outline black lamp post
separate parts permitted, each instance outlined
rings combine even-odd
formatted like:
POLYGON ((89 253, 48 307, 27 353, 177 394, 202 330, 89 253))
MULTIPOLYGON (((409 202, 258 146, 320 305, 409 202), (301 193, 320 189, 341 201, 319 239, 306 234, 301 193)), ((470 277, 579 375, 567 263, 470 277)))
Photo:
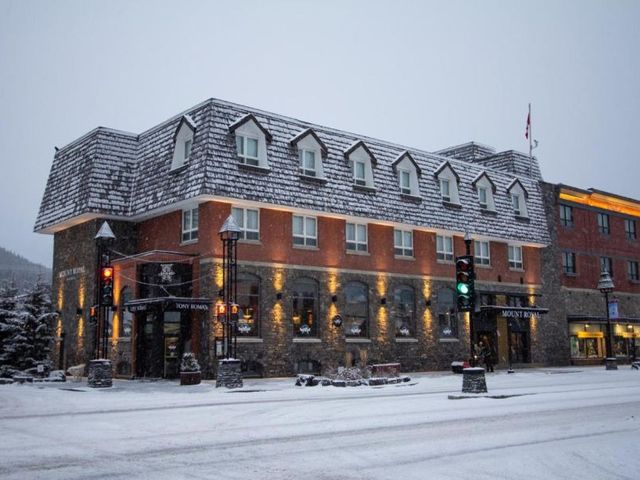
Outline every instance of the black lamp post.
MULTIPOLYGON (((473 316, 473 312, 469 312, 469 320, 470 342, 470 358, 471 366, 474 367, 476 366, 476 362, 474 344, 474 339, 473 316)), ((471 246, 472 238, 470 232, 467 230, 465 230, 464 240, 466 251, 466 256, 471 256, 471 246)))
POLYGON ((102 288, 102 274, 104 267, 110 267, 111 263, 110 252, 109 246, 116 238, 108 223, 105 220, 95 237, 98 249, 98 267, 96 296, 99 307, 98 312, 98 317, 96 325, 95 348, 94 350, 95 358, 106 358, 108 345, 108 310, 110 306, 104 304, 102 288))
POLYGON ((225 310, 223 330, 223 336, 224 354, 227 359, 236 357, 237 343, 237 325, 235 319, 232 321, 231 306, 235 303, 237 296, 237 242, 240 236, 241 231, 232 215, 229 215, 220 229, 219 234, 223 244, 223 301, 225 304, 225 310))
POLYGON ((603 293, 605 297, 605 301, 607 325, 606 346, 606 352, 607 356, 605 360, 606 370, 617 370, 617 360, 612 349, 612 333, 610 316, 608 295, 614 290, 614 284, 609 272, 605 270, 601 274, 597 289, 598 288, 602 294, 603 293))

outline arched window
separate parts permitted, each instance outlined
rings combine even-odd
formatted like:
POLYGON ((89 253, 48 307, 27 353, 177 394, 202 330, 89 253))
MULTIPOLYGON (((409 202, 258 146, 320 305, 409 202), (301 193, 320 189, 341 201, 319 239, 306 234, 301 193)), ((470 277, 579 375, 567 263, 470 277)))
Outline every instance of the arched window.
POLYGON ((344 289, 345 298, 344 319, 345 336, 350 337, 368 337, 369 331, 368 327, 369 321, 369 311, 368 288, 364 283, 352 282, 346 285, 344 289))
POLYGON ((415 336, 416 332, 415 309, 415 296, 414 289, 409 286, 399 286, 394 290, 393 297, 393 314, 395 318, 395 328, 397 337, 408 337, 415 336))
POLYGON ((316 282, 310 279, 303 278, 295 281, 293 288, 292 320, 293 332, 294 337, 318 337, 318 317, 317 313, 318 305, 318 287, 316 282))
POLYGON ((447 288, 442 288, 438 290, 437 297, 437 303, 436 305, 438 318, 439 332, 439 338, 458 338, 458 324, 456 311, 454 290, 447 288))
POLYGON ((255 337, 260 335, 260 278, 251 274, 239 274, 237 280, 237 302, 240 308, 237 330, 239 336, 251 336, 255 337))
POLYGON ((133 318, 133 314, 125 307, 126 303, 132 299, 132 291, 130 287, 125 287, 121 289, 120 298, 120 306, 119 310, 120 316, 120 323, 118 333, 119 337, 130 337, 132 328, 133 318))

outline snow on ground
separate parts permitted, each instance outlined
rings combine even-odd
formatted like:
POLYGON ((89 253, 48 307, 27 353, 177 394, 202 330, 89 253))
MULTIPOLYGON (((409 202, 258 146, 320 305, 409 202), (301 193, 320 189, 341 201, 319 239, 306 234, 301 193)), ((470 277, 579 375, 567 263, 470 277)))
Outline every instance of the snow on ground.
POLYGON ((623 366, 617 371, 607 371, 602 367, 524 370, 511 375, 501 372, 486 375, 490 395, 509 398, 473 398, 452 400, 447 397, 460 394, 462 376, 445 373, 413 374, 411 383, 378 387, 294 387, 292 378, 247 380, 241 390, 216 389, 212 382, 182 387, 176 382, 116 381, 111 389, 89 389, 85 383, 0 386, 0 479, 83 479, 87 478, 212 479, 462 479, 640 479, 640 373, 623 366))

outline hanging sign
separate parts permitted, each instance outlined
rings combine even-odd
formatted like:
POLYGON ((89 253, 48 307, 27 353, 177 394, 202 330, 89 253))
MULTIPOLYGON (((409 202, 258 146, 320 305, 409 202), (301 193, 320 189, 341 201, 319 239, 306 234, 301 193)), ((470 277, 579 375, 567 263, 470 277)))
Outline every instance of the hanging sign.
POLYGON ((609 318, 613 320, 614 319, 618 319, 619 317, 618 301, 617 299, 615 300, 610 300, 608 306, 609 314, 609 318))

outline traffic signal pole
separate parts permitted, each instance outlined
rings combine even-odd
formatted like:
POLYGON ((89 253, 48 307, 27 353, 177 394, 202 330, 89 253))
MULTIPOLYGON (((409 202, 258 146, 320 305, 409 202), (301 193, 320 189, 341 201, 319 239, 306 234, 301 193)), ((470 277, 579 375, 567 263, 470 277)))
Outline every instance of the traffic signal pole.
MULTIPOLYGON (((473 313, 474 311, 469 311, 469 321, 470 343, 470 363, 472 367, 476 366, 475 356, 474 339, 473 313)), ((466 255, 472 259, 472 263, 475 260, 471 256, 471 238, 467 231, 465 235, 464 239, 466 250, 466 255)))

